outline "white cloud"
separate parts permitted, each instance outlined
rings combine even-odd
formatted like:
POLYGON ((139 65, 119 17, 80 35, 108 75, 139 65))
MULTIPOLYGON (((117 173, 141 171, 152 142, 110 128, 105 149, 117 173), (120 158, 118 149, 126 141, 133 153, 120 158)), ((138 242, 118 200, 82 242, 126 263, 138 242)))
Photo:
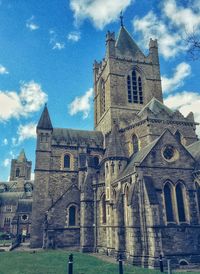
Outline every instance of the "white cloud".
POLYGON ((183 62, 178 65, 177 66, 174 71, 174 74, 172 78, 167 78, 165 75, 161 77, 162 81, 162 86, 164 94, 165 93, 169 93, 175 90, 179 87, 183 85, 184 84, 183 80, 191 74, 191 69, 190 65, 184 62, 183 62))
MULTIPOLYGON (((186 116, 187 115, 192 111, 194 114, 195 120, 200 123, 200 107, 199 109, 200 103, 200 94, 196 92, 184 91, 183 92, 177 93, 173 95, 168 96, 164 101, 165 104, 169 107, 173 109, 178 109, 182 114, 186 116)), ((197 132, 199 135, 200 137, 200 126, 197 126, 197 132)))
POLYGON ((2 74, 8 74, 9 73, 7 69, 6 70, 6 66, 5 68, 4 66, 0 64, 0 74, 4 75, 2 74))
POLYGON ((50 45, 51 45, 53 50, 61 50, 65 48, 65 43, 63 42, 58 41, 58 37, 57 33, 53 30, 49 30, 50 40, 50 45))
POLYGON ((63 43, 55 42, 55 43, 52 48, 52 49, 56 49, 60 50, 65 48, 65 44, 63 43))
POLYGON ((6 167, 8 167, 10 164, 11 160, 8 158, 6 158, 3 162, 3 166, 6 167))
POLYGON ((166 0, 164 3, 164 7, 163 9, 166 16, 170 19, 172 23, 178 27, 179 27, 184 31, 188 32, 192 32, 197 29, 200 25, 200 2, 199 0, 195 2, 196 1, 188 1, 188 6, 190 7, 177 6, 176 1, 174 0, 166 0), (198 1, 198 6, 197 8, 197 3, 198 1))
POLYGON ((91 87, 83 96, 77 97, 72 101, 68 107, 69 113, 70 115, 74 115, 78 113, 78 112, 82 112, 83 114, 83 119, 87 118, 89 114, 91 107, 91 101, 93 94, 93 90, 91 87))
POLYGON ((141 33, 142 37, 141 41, 141 45, 145 46, 145 48, 148 48, 148 46, 150 38, 154 39, 158 39, 159 47, 159 51, 166 59, 170 57, 174 57, 178 52, 184 48, 182 44, 182 39, 179 33, 173 32, 170 31, 164 21, 160 20, 151 10, 147 15, 142 18, 136 18, 133 22, 134 27, 135 31, 137 31, 141 33))
POLYGON ((23 125, 19 125, 17 132, 18 136, 18 144, 22 142, 27 139, 34 138, 36 138, 36 124, 32 123, 28 123, 30 124, 23 125))
POLYGON ((135 18, 133 22, 134 27, 136 31, 140 32, 142 38, 141 45, 145 46, 145 48, 148 48, 148 43, 150 38, 157 38, 159 43, 159 49, 161 53, 165 59, 176 56, 180 52, 187 50, 188 46, 185 42, 187 35, 194 31, 199 33, 200 21, 200 0, 193 0, 189 1, 184 6, 184 4, 174 0, 163 0, 160 13, 156 15, 153 11, 148 12, 144 17, 140 18, 135 18))
POLYGON ((105 1, 99 0, 70 0, 70 6, 73 12, 74 12, 74 16, 76 24, 78 24, 82 21, 88 18, 92 21, 95 27, 99 29, 103 29, 105 25, 106 25, 118 19, 120 11, 124 10, 134 1, 132 0, 109 0, 105 1))
POLYGON ((8 139, 6 138, 4 138, 3 143, 4 145, 8 145, 8 139))
POLYGON ((78 42, 80 39, 80 33, 81 32, 73 31, 69 33, 67 37, 67 39, 73 41, 74 42, 78 42))
POLYGON ((14 147, 17 143, 17 139, 14 137, 12 137, 11 141, 12 139, 12 144, 14 147))
POLYGON ((26 23, 26 27, 32 31, 34 31, 38 29, 39 29, 39 24, 38 26, 35 22, 34 24, 34 18, 36 17, 33 16, 27 20, 26 23))
POLYGON ((5 121, 11 118, 18 118, 22 116, 28 116, 30 113, 38 111, 44 104, 47 100, 47 94, 45 93, 44 92, 39 84, 33 81, 31 81, 27 83, 22 83, 20 88, 20 92, 18 93, 15 91, 0 91, 0 121, 5 121))

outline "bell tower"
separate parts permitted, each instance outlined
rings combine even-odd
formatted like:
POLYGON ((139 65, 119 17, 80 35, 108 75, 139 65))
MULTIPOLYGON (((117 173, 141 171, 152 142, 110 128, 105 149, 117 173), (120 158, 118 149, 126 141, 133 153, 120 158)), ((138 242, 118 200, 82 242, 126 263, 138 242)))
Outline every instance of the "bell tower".
POLYGON ((121 25, 117 39, 115 37, 115 33, 108 32, 106 36, 106 52, 105 57, 99 64, 96 60, 93 67, 94 75, 94 121, 95 129, 101 131, 105 134, 111 131, 113 121, 115 120, 119 124, 119 128, 126 126, 134 121, 134 116, 154 97, 160 101, 163 102, 162 94, 159 62, 157 41, 151 39, 149 45, 149 54, 145 56, 121 22, 121 25))

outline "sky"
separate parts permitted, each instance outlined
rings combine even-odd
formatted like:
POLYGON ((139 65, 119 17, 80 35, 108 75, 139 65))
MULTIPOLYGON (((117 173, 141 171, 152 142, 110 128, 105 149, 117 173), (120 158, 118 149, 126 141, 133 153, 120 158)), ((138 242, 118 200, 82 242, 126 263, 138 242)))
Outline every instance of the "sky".
MULTIPOLYGON (((27 158, 33 162, 33 173, 35 162, 36 126, 45 103, 47 103, 52 123, 54 127, 85 129, 93 129, 93 76, 92 69, 94 60, 100 61, 105 56, 105 35, 108 30, 115 31, 117 37, 120 26, 119 14, 123 10, 124 25, 144 53, 148 54, 149 38, 158 39, 163 92, 165 104, 173 109, 178 109, 185 115, 193 111, 197 122, 200 121, 200 88, 199 84, 200 72, 199 68, 200 60, 192 60, 188 53, 188 49, 185 40, 187 35, 194 31, 198 34, 200 27, 200 0, 85 0, 44 0, 40 1, 30 0, 0 0, 0 181, 7 181, 9 177, 11 160, 19 155, 21 148, 25 150, 27 158)), ((200 134, 200 130, 197 126, 197 134, 200 134)))

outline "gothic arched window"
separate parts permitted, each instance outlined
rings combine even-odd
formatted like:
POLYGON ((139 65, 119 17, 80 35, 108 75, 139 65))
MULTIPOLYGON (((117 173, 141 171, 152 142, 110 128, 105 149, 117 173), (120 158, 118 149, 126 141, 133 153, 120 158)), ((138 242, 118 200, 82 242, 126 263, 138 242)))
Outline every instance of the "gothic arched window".
POLYGON ((173 210, 172 195, 172 188, 171 188, 169 183, 166 183, 164 187, 164 194, 165 204, 166 216, 167 222, 174 222, 174 214, 173 210))
POLYGON ((138 137, 134 134, 132 137, 133 152, 134 153, 138 152, 139 148, 139 144, 138 137))
POLYGON ((98 156, 94 156, 94 160, 93 158, 94 163, 94 167, 98 167, 99 163, 99 157, 98 156))
POLYGON ((20 169, 18 167, 16 170, 16 177, 19 177, 20 175, 20 169))
POLYGON ((106 198, 105 194, 103 194, 101 199, 102 205, 102 223, 104 223, 105 225, 106 221, 106 198))
POLYGON ((128 224, 129 220, 128 203, 129 191, 129 187, 126 185, 124 192, 124 204, 125 218, 126 224, 128 224))
POLYGON ((105 102, 106 104, 105 97, 105 83, 103 79, 101 80, 100 93, 100 115, 102 115, 105 111, 106 107, 105 109, 105 102))
POLYGON ((200 214, 200 185, 196 183, 197 199, 198 205, 199 212, 199 216, 200 214))
POLYGON ((183 194, 184 188, 183 184, 179 183, 178 183, 176 187, 176 199, 177 203, 178 217, 179 222, 185 222, 186 220, 185 208, 184 203, 184 198, 183 194))
POLYGON ((134 69, 127 77, 127 83, 128 101, 130 103, 143 104, 143 94, 142 79, 139 73, 139 72, 134 69))
POLYGON ((69 212, 68 213, 69 217, 67 218, 69 218, 68 225, 71 226, 75 226, 76 224, 76 218, 77 218, 76 214, 77 214, 76 210, 76 206, 72 205, 69 207, 69 212))
POLYGON ((64 166, 63 164, 64 168, 70 168, 70 155, 66 154, 65 156, 64 154, 64 166))

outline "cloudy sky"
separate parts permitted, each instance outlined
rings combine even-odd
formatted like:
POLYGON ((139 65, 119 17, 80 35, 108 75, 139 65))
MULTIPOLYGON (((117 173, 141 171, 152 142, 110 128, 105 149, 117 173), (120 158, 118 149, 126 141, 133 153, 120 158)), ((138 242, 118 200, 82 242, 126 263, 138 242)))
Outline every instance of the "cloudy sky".
POLYGON ((178 108, 185 116, 192 110, 195 115, 196 120, 200 122, 200 89, 198 81, 200 77, 199 60, 193 62, 188 54, 185 39, 187 33, 200 29, 200 0, 131 0, 45 0, 41 1, 29 0, 0 0, 0 35, 1 39, 0 46, 0 180, 7 181, 9 175, 11 159, 16 157, 24 147, 28 159, 33 161, 33 170, 35 157, 35 127, 45 103, 47 102, 53 126, 86 129, 93 129, 93 123, 92 88, 93 84, 92 65, 95 59, 99 61, 104 57, 105 49, 105 35, 108 30, 118 33, 119 27, 119 14, 123 9, 124 17, 124 24, 146 55, 150 37, 159 39, 159 46, 162 80, 165 103, 172 108, 178 108))

